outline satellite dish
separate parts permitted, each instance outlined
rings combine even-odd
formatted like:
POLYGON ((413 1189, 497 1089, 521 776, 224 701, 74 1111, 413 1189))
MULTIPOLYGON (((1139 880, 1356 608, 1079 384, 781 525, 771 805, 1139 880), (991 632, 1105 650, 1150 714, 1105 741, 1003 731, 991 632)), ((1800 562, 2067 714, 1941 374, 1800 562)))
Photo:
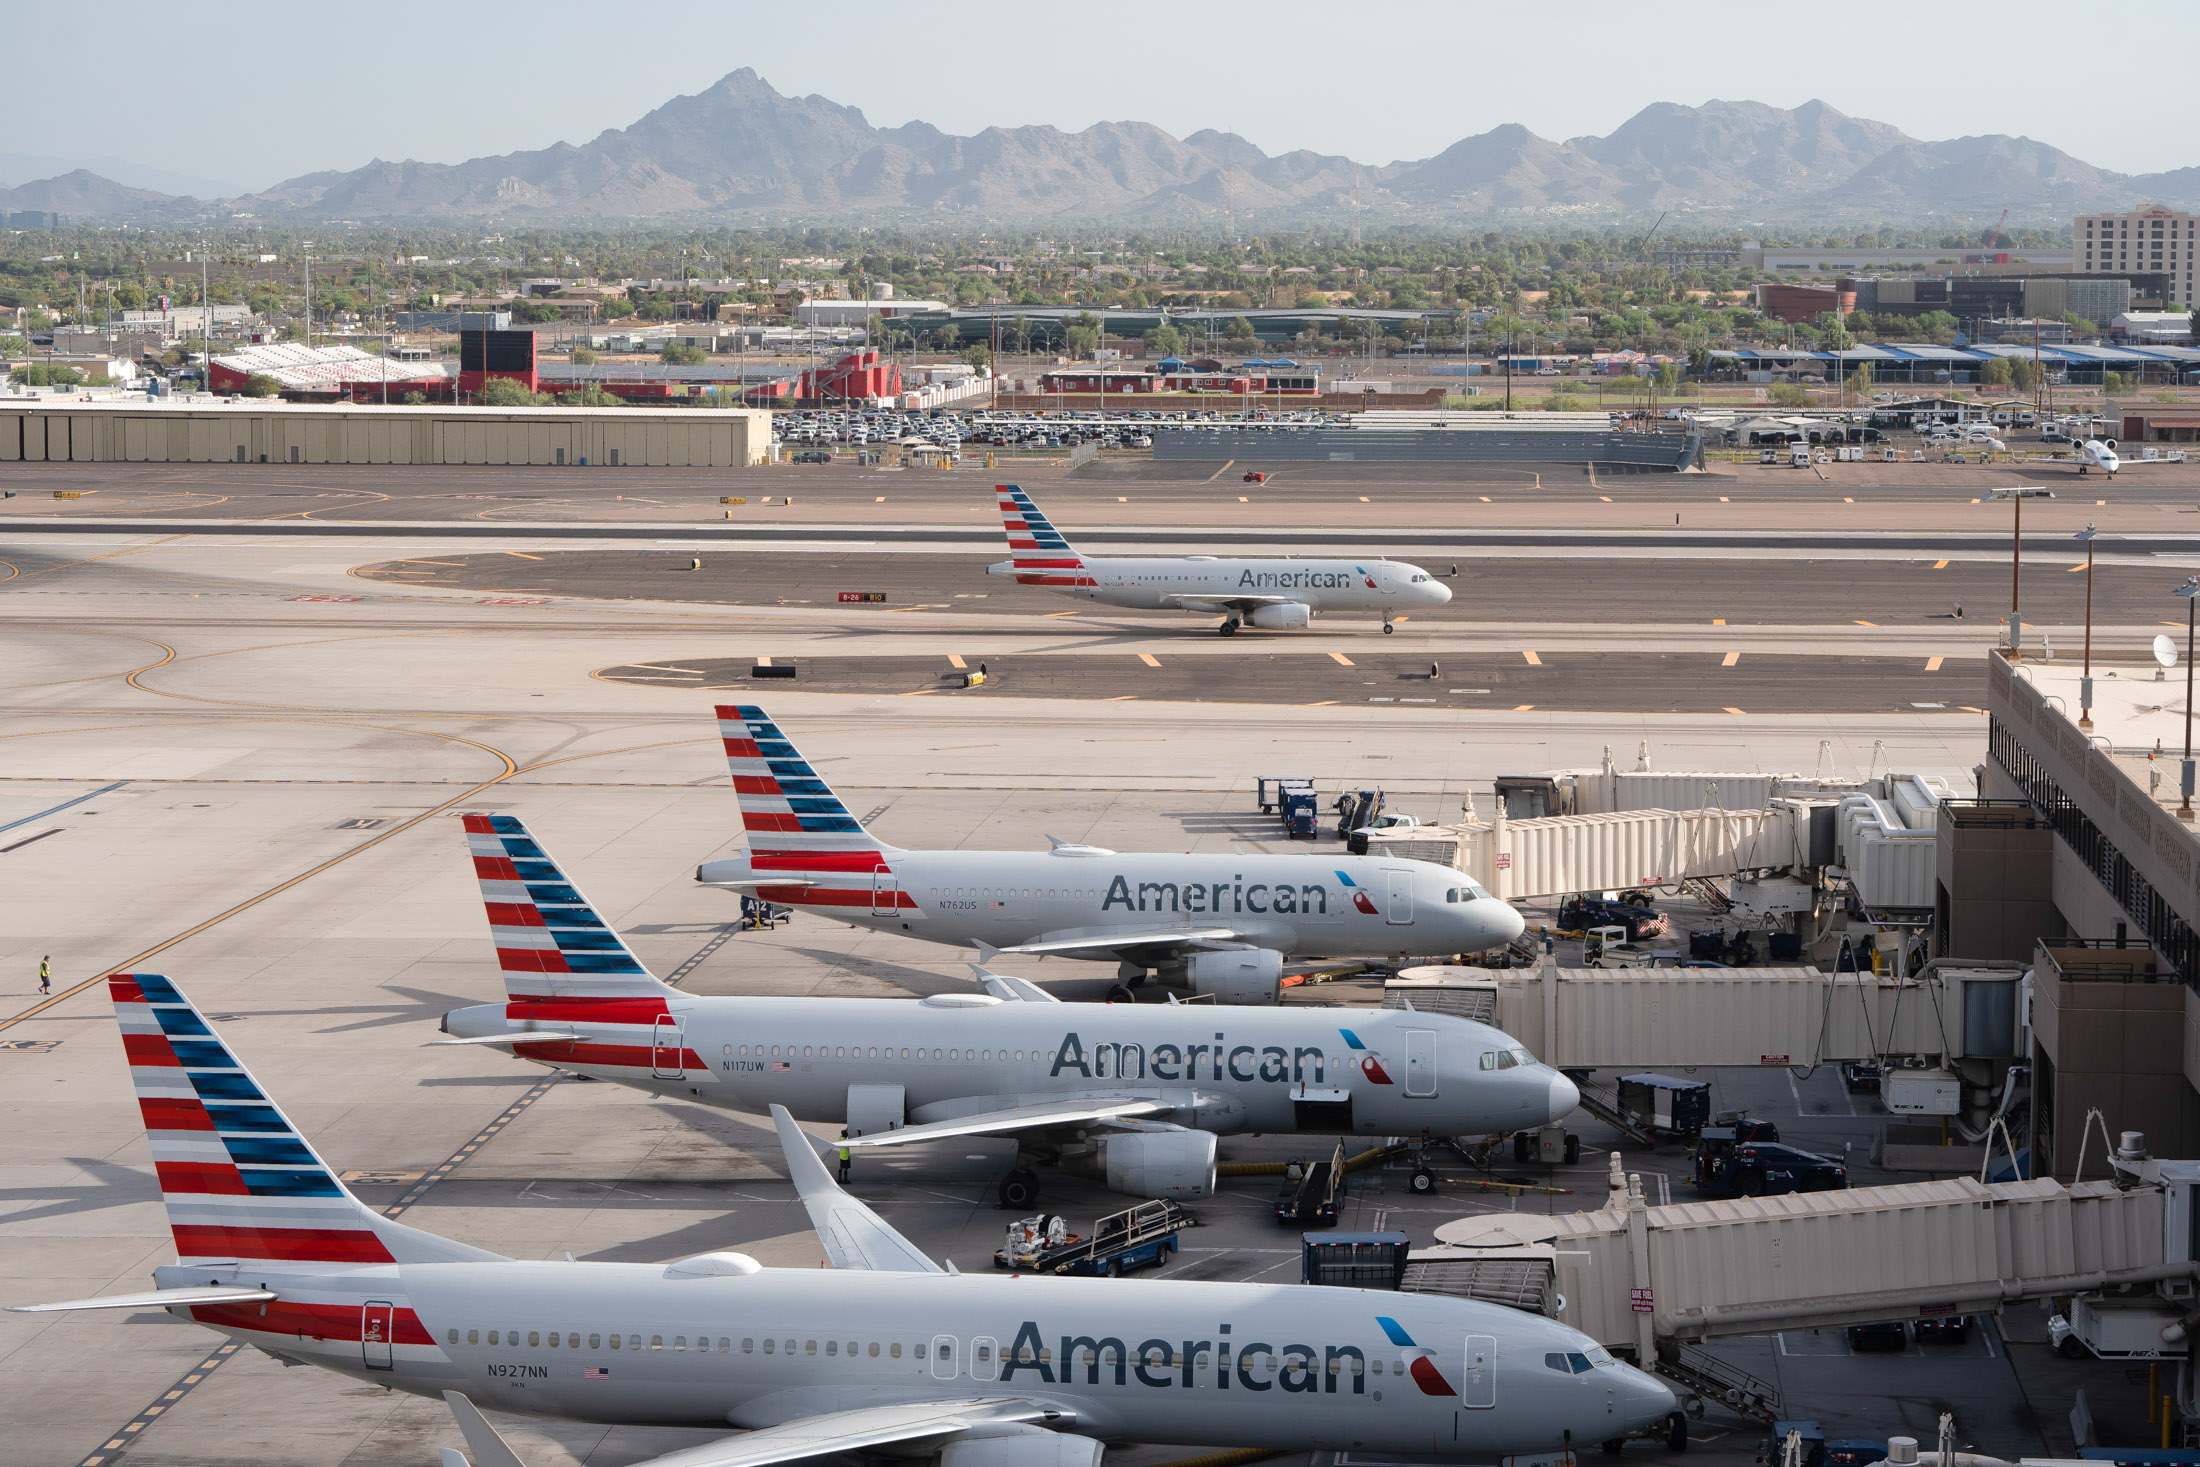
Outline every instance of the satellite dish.
POLYGON ((2173 668, 2179 659, 2175 644, 2167 634, 2158 634, 2153 640, 2152 649, 2154 658, 2162 668, 2173 668))

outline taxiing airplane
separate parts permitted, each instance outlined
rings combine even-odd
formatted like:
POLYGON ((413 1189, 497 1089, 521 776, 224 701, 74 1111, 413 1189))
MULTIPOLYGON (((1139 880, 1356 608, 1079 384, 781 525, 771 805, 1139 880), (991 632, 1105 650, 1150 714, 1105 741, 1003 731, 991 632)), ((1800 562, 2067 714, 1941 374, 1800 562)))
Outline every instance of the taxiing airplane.
POLYGON ((1543 1317, 1448 1296, 1239 1282, 1085 1279, 946 1271, 836 1183, 783 1108, 773 1112, 786 1163, 832 1268, 768 1268, 741 1252, 715 1251, 665 1264, 514 1260, 396 1223, 360 1204, 192 1004, 163 976, 113 975, 109 980, 178 1258, 153 1270, 153 1291, 20 1307, 17 1312, 163 1308, 291 1364, 315 1364, 362 1383, 445 1398, 479 1467, 518 1467, 519 1459, 478 1408, 599 1423, 739 1429, 737 1434, 652 1460, 660 1467, 761 1467, 856 1451, 938 1456, 943 1467, 1099 1467, 1105 1441, 1129 1439, 1230 1447, 1335 1448, 1470 1461, 1616 1439, 1669 1418, 1676 1399, 1660 1381, 1613 1359, 1589 1337, 1543 1317))
POLYGON ((696 880, 878 930, 980 950, 1118 962, 1120 979, 1134 988, 1155 968, 1164 980, 1231 1003, 1275 1003, 1285 955, 1361 957, 1476 953, 1508 943, 1525 928, 1519 913, 1457 870, 1429 862, 1375 856, 1271 854, 1127 853, 1056 840, 1051 851, 900 850, 871 835, 760 707, 736 704, 715 710, 749 842, 747 854, 701 863, 696 880))
POLYGON ((951 1137, 998 1135, 1017 1141, 1020 1162, 1000 1185, 1003 1206, 1028 1209, 1039 1193, 1035 1164, 1053 1165, 1135 1196, 1192 1199, 1213 1193, 1218 1135, 1244 1132, 1436 1137, 1505 1135, 1557 1120, 1576 1108, 1578 1089, 1499 1030, 1454 1016, 1399 1010, 1296 1007, 1222 1010, 1202 1005, 1060 1003, 1034 984, 977 969, 986 992, 945 992, 921 1000, 690 995, 658 981, 515 817, 468 814, 463 820, 506 986, 507 1002, 452 1010, 442 1020, 448 1043, 508 1045, 522 1059, 751 1114, 780 1105, 801 1119, 845 1123, 856 1146, 896 1146, 951 1137))
POLYGON ((2075 445, 2079 475, 2084 476, 2092 469, 2099 469, 2107 476, 2113 478, 2123 465, 2117 451, 2117 444, 2115 439, 2089 439, 2075 445))
POLYGON ((1404 562, 1375 558, 1343 559, 1248 558, 1204 556, 1103 558, 1080 556, 1018 485, 1000 485, 997 492, 1013 558, 987 567, 989 574, 1013 578, 1022 584, 1119 607, 1184 611, 1224 617, 1217 630, 1229 637, 1246 624, 1266 630, 1303 630, 1316 613, 1341 611, 1380 611, 1386 635, 1401 612, 1444 604, 1452 598, 1450 588, 1426 570, 1404 562))

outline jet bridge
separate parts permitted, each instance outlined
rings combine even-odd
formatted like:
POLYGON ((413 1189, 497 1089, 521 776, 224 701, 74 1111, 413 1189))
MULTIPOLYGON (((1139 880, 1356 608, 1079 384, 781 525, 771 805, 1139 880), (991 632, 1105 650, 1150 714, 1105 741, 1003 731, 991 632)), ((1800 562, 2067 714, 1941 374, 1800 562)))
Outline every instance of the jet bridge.
MULTIPOLYGON (((1624 1175, 1620 1153, 1612 1153, 1607 1204, 1593 1212, 1553 1215, 1506 1213, 1470 1216, 1437 1228, 1438 1247, 1412 1253, 1403 1285, 1406 1290, 1545 1301, 1545 1312, 1702 1390, 1683 1345, 1722 1337, 1957 1314, 1994 1314, 2014 1300, 2078 1294, 2145 1314, 2160 1356, 2185 1358, 2185 1333, 2196 1321, 2194 1202, 2200 1194, 2200 1163, 2152 1161, 2131 1134, 2112 1159, 2114 1179, 2068 1186, 2049 1180, 1985 1184, 1968 1178, 1769 1197, 1647 1205, 1639 1175, 1624 1175)), ((2178 1392, 2190 1415, 2189 1370, 2178 1392)))
POLYGON ((1791 1066, 1915 1057, 1940 1066, 1959 1060, 2001 1061, 2026 1052, 2020 1042, 2025 975, 2016 964, 1934 962, 1914 977, 1800 968, 1563 969, 1547 958, 1534 968, 1498 970, 1441 966, 1410 967, 1385 984, 1384 1006, 1450 1013, 1494 1024, 1557 1069, 1654 1069, 1680 1067, 1791 1066))

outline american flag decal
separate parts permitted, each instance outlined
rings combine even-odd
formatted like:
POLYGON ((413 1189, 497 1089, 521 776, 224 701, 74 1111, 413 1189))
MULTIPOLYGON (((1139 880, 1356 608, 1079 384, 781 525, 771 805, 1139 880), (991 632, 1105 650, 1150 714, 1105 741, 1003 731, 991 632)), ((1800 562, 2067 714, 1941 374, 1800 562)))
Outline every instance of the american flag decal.
POLYGON ((589 1366, 584 1368, 584 1379, 591 1380, 602 1380, 610 1378, 611 1372, 609 1367, 589 1366))
POLYGON ((769 1068, 773 1071, 787 1071, 791 1070, 791 1065, 783 1061, 774 1061, 769 1068))

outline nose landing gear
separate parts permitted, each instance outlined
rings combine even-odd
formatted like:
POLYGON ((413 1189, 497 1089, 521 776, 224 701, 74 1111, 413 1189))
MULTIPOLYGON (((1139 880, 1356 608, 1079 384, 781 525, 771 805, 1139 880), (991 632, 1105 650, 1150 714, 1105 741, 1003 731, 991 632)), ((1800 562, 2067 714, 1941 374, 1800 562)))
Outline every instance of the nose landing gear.
POLYGON ((1388 635, 1393 634, 1395 630, 1395 626, 1392 616, 1386 612, 1383 621, 1382 628, 1383 634, 1388 635))

